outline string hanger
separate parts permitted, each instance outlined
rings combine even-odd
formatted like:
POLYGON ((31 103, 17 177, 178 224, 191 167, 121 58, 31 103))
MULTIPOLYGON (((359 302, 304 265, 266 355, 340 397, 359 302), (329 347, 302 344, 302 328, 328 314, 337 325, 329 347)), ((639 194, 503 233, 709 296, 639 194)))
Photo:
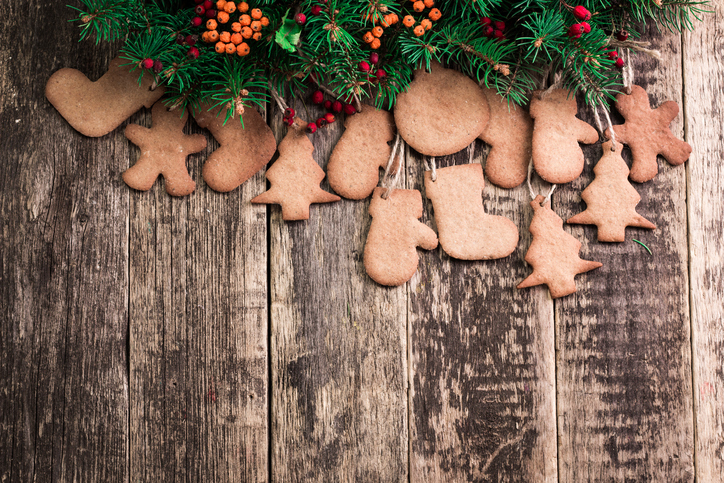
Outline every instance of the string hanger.
POLYGON ((404 141, 398 132, 396 137, 392 152, 387 164, 383 178, 381 183, 381 187, 385 188, 385 192, 381 195, 382 199, 387 200, 397 186, 402 169, 403 161, 395 162, 398 157, 399 156, 404 154, 404 141), (394 173, 392 172, 394 168, 394 173))
MULTIPOLYGON (((531 158, 528 167, 527 180, 527 184, 532 201, 535 200, 537 196, 533 189, 531 179, 532 181, 533 165, 533 160, 531 156, 531 158)), ((544 204, 550 201, 551 197, 557 186, 556 184, 552 184, 550 189, 543 202, 544 204)))

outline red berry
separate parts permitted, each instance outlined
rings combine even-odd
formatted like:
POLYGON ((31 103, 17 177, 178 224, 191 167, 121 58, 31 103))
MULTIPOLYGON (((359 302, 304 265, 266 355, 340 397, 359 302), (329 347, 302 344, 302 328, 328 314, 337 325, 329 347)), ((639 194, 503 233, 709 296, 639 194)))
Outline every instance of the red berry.
POLYGON ((192 47, 188 50, 187 55, 191 60, 196 59, 199 57, 199 52, 198 48, 194 47, 192 47))
POLYGON ((349 104, 345 104, 343 108, 345 114, 348 115, 353 115, 356 113, 356 109, 353 105, 349 104))
POLYGON ((177 44, 182 45, 184 44, 186 37, 182 34, 179 33, 176 38, 176 40, 177 44))
POLYGON ((572 13, 576 18, 577 19, 581 21, 586 21, 590 19, 591 18, 591 14, 589 10, 588 10, 583 6, 579 5, 574 8, 572 13))
POLYGON ((480 22, 484 27, 487 26, 491 25, 492 22, 490 18, 488 17, 482 17, 480 21, 480 22))
POLYGON ((318 127, 317 126, 315 123, 309 123, 307 126, 307 132, 311 134, 315 133, 316 132, 318 127))
POLYGON ((591 27, 589 23, 587 22, 582 22, 580 25, 582 26, 583 32, 584 33, 588 33, 591 31, 591 27))
POLYGON ((332 105, 332 101, 330 100, 325 100, 324 103, 324 108, 329 111, 330 110, 331 110, 332 105))
POLYGON ((615 66, 618 68, 623 68, 625 64, 622 58, 618 57, 617 59, 616 57, 615 66))
POLYGON ((190 46, 194 46, 198 39, 198 36, 196 35, 187 35, 184 40, 187 45, 190 46))
POLYGON ((629 35, 627 31, 623 29, 616 33, 616 36, 617 40, 621 41, 625 41, 627 40, 629 35))
POLYGON ((327 113, 324 117, 327 122, 328 123, 332 123, 335 121, 335 117, 334 114, 331 113, 327 113))
POLYGON ((369 63, 365 61, 362 61, 358 64, 360 71, 364 72, 368 72, 370 71, 370 67, 369 63))
POLYGON ((293 117, 285 117, 284 116, 283 121, 286 125, 291 126, 294 124, 294 120, 293 117))
POLYGON ((292 108, 288 108, 285 110, 284 117, 293 118, 295 117, 296 113, 294 109, 292 108))
POLYGON ((311 9, 311 14, 317 16, 315 15, 319 15, 322 10, 322 7, 319 5, 313 5, 311 9))
POLYGON ((205 0, 203 3, 204 8, 207 10, 212 8, 214 4, 215 3, 209 0, 205 0))
POLYGON ((504 35, 502 31, 500 30, 494 30, 493 35, 494 38, 499 39, 504 38, 504 35))
POLYGON ((483 35, 488 38, 492 36, 494 32, 494 28, 492 26, 488 25, 489 26, 484 27, 483 31, 483 35))
POLYGON ((375 64, 377 64, 379 61, 379 54, 375 52, 372 52, 370 55, 369 59, 370 63, 375 64))
POLYGON ((580 38, 581 35, 583 31, 583 27, 579 24, 574 24, 570 26, 568 30, 567 35, 572 38, 580 38))
POLYGON ((316 121, 316 125, 320 128, 322 128, 326 126, 327 124, 327 122, 325 118, 323 117, 321 118, 320 118, 316 121))
POLYGON ((379 68, 375 74, 375 75, 379 81, 383 80, 387 75, 385 71, 386 70, 380 69, 379 68))
POLYGON ((163 63, 159 60, 158 59, 153 62, 153 72, 157 74, 163 71, 163 63))
POLYGON ((191 22, 190 22, 193 27, 197 27, 201 25, 203 22, 202 18, 200 17, 195 17, 191 19, 191 22))
POLYGON ((212 9, 208 9, 210 10, 206 10, 206 17, 209 18, 215 18, 217 13, 216 10, 212 9))
POLYGON ((499 30, 501 31, 505 30, 505 23, 502 21, 494 21, 493 24, 492 24, 495 30, 499 30))
POLYGON ((619 57, 617 51, 611 51, 606 54, 608 55, 609 59, 613 60, 619 57))
POLYGON ((296 23, 299 25, 304 25, 306 21, 306 15, 303 13, 297 13, 294 18, 296 23))
POLYGON ((324 95, 322 91, 318 90, 313 93, 312 100, 313 103, 319 105, 323 103, 324 101, 324 95))
POLYGON ((197 15, 204 15, 206 12, 206 10, 204 6, 202 5, 198 5, 194 10, 197 15))
POLYGON ((149 58, 147 58, 142 61, 142 67, 145 69, 149 69, 153 68, 154 64, 154 63, 153 59, 149 58))
POLYGON ((341 102, 339 101, 335 101, 332 105, 332 111, 336 113, 340 113, 342 111, 343 107, 341 102))

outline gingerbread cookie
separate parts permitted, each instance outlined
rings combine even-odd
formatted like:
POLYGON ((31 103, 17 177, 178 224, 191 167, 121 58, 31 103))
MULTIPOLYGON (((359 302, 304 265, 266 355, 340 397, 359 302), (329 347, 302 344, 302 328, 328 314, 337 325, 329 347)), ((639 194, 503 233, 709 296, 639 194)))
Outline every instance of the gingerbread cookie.
POLYGON ((465 148, 475 140, 486 128, 489 118, 488 102, 479 85, 465 75, 457 71, 444 68, 439 64, 432 62, 430 74, 423 69, 415 71, 415 77, 408 90, 398 96, 394 111, 395 123, 402 138, 413 148, 422 154, 432 156, 442 156, 455 153, 465 148))
POLYGON ((199 111, 194 113, 194 117, 199 126, 209 129, 221 146, 213 152, 205 162, 203 169, 203 178, 210 187, 216 191, 227 192, 236 188, 255 174, 270 161, 276 150, 276 143, 273 133, 256 109, 250 107, 246 108, 242 116, 244 126, 237 118, 233 118, 224 124, 225 114, 220 106, 209 110, 209 105, 202 105, 199 111))
POLYGON ((579 257, 581 243, 562 229, 563 220, 551 210, 550 201, 543 204, 545 198, 539 195, 530 203, 535 212, 529 229, 533 239, 524 260, 533 267, 533 273, 517 286, 518 289, 544 284, 548 286, 552 298, 558 298, 577 292, 574 279, 575 275, 590 271, 603 265, 598 262, 583 260, 579 257))
POLYGON ((108 70, 98 81, 92 82, 80 71, 68 68, 60 69, 51 76, 46 84, 45 95, 50 102, 74 129, 84 135, 91 137, 100 137, 112 131, 142 107, 151 107, 164 93, 164 88, 160 87, 150 90, 153 80, 151 75, 147 73, 143 76, 141 84, 138 83, 139 71, 131 71, 130 65, 123 66, 127 61, 115 57, 111 62, 108 70))
POLYGON ((598 133, 593 127, 576 117, 577 109, 577 104, 575 96, 564 89, 555 89, 551 91, 537 91, 533 93, 530 109, 530 115, 534 120, 534 126, 532 142, 533 156, 533 161, 536 172, 549 183, 560 184, 575 180, 582 172, 584 165, 584 155, 578 143, 592 144, 598 141, 599 137, 598 133))
POLYGON ((305 132, 306 123, 298 119, 279 145, 279 157, 267 171, 266 176, 271 184, 271 188, 251 200, 252 203, 280 204, 282 208, 282 215, 284 220, 309 220, 309 208, 311 203, 326 203, 340 200, 340 197, 322 190, 319 185, 326 175, 322 169, 312 157, 314 149, 305 132))
POLYGON ((587 207, 585 211, 569 219, 566 223, 573 224, 595 224, 598 229, 598 241, 607 242, 625 242, 625 227, 630 226, 655 229, 655 225, 637 213, 635 208, 641 198, 638 193, 628 180, 629 170, 627 165, 621 156, 622 145, 617 142, 615 151, 611 151, 612 141, 603 143, 603 156, 594 168, 595 179, 582 193, 581 197, 586 203, 587 207))
POLYGON ((394 139, 395 131, 393 115, 389 112, 367 106, 363 111, 353 116, 348 116, 345 121, 345 131, 332 152, 327 167, 327 176, 331 187, 335 192, 348 199, 364 199, 370 195, 379 182, 379 168, 385 168, 393 149, 388 143, 394 139))
POLYGON ((364 262, 365 270, 372 279, 381 285, 394 286, 401 285, 410 280, 416 271, 419 261, 416 246, 429 250, 437 247, 438 241, 435 232, 418 220, 422 215, 423 208, 421 194, 418 190, 394 189, 386 199, 381 198, 386 188, 375 188, 369 210, 372 220, 364 251, 364 262))
MULTIPOLYGON (((665 102, 655 109, 651 109, 648 96, 645 90, 639 86, 632 84, 630 96, 622 92, 616 96, 616 107, 625 119, 625 124, 613 126, 616 139, 626 144, 630 147, 633 157, 633 161, 630 173, 631 180, 641 183, 653 179, 658 172, 657 155, 661 154, 671 165, 679 165, 687 161, 693 149, 689 144, 676 138, 670 130, 669 125, 677 115, 679 110, 678 104, 673 101, 665 102)), ((610 137, 609 129, 605 133, 610 137)))
POLYGON ((171 111, 159 100, 152 108, 152 125, 151 129, 135 124, 128 125, 124 135, 141 149, 141 156, 135 165, 124 172, 123 179, 129 187, 142 191, 147 191, 152 187, 159 174, 163 175, 167 193, 173 196, 182 196, 190 194, 195 188, 195 184, 189 175, 185 164, 187 155, 199 152, 207 146, 206 138, 202 135, 184 135, 183 130, 188 118, 188 114, 185 109, 171 111))
POLYGON ((484 185, 483 169, 479 163, 440 168, 436 172, 436 180, 432 181, 431 171, 425 172, 425 187, 427 197, 432 200, 435 220, 438 231, 440 244, 445 252, 452 257, 465 260, 496 259, 508 256, 515 250, 518 242, 518 230, 514 223, 505 217, 486 214, 482 202, 482 193, 484 185))
POLYGON ((527 177, 527 169, 532 153, 533 122, 528 112, 521 107, 509 102, 501 96, 493 89, 484 88, 483 92, 487 98, 490 111, 490 122, 478 138, 492 146, 485 164, 485 172, 490 182, 502 188, 513 188, 524 182, 527 177))

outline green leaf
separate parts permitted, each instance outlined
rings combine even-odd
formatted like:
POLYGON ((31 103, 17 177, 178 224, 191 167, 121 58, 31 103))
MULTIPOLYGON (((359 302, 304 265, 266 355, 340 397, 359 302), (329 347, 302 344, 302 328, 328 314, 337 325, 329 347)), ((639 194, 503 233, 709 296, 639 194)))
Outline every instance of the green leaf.
POLYGON ((282 19, 282 26, 277 30, 274 41, 284 49, 290 52, 295 52, 302 31, 301 26, 298 25, 293 18, 287 20, 287 16, 289 13, 289 9, 287 11, 282 19))

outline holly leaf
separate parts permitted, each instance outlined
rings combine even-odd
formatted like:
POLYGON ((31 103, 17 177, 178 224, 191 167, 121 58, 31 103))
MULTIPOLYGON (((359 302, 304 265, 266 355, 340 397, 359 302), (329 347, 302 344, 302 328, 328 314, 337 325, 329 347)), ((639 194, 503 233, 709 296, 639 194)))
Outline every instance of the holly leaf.
POLYGON ((297 24, 293 18, 287 19, 290 10, 287 11, 282 19, 282 26, 277 30, 274 41, 284 49, 291 52, 295 52, 302 30, 301 26, 297 24))

